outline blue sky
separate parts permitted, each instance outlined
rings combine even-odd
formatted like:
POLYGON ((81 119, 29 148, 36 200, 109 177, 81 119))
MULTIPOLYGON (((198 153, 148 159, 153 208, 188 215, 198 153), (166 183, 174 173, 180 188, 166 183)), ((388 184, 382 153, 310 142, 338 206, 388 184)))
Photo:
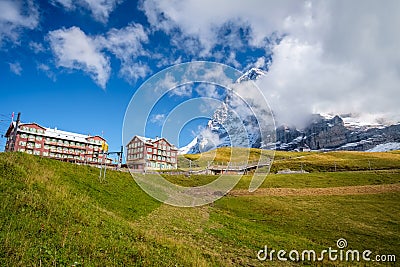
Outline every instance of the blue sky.
MULTIPOLYGON (((22 112, 22 122, 36 122, 44 126, 81 133, 102 134, 109 141, 111 150, 118 150, 122 142, 121 134, 125 111, 131 98, 144 81, 159 71, 178 63, 202 60, 224 63, 241 71, 254 67, 269 69, 268 75, 258 84, 267 98, 279 121, 290 124, 300 124, 301 117, 311 112, 352 113, 362 119, 399 122, 400 52, 400 38, 397 32, 400 9, 398 1, 386 1, 384 5, 377 1, 349 2, 345 1, 254 1, 224 0, 218 1, 204 0, 172 1, 84 0, 0 0, 0 112, 0 131, 6 131, 12 112, 22 112)), ((188 143, 198 125, 192 121, 182 133, 180 145, 188 143)), ((160 103, 159 110, 181 102, 184 96, 176 97, 160 103)), ((2 137, 0 144, 2 150, 6 141, 2 137)), ((199 119, 199 123, 204 124, 206 119, 199 119)), ((163 114, 155 111, 154 116, 163 114)))

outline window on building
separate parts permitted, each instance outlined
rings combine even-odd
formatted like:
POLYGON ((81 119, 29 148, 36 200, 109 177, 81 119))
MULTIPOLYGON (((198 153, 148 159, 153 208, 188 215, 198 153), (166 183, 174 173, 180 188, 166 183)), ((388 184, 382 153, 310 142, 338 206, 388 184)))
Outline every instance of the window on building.
POLYGON ((22 135, 21 133, 21 138, 27 138, 27 134, 23 133, 22 135))
POLYGON ((40 155, 40 151, 36 151, 36 149, 33 154, 36 155, 40 155))
POLYGON ((43 156, 47 156, 46 157, 48 156, 48 152, 43 152, 43 156))
POLYGON ((19 144, 21 146, 25 146, 26 144, 26 142, 22 141, 20 141, 19 144))
POLYGON ((18 151, 23 152, 26 150, 23 148, 19 148, 18 151))
POLYGON ((42 139, 42 137, 40 136, 36 136, 36 140, 41 141, 42 139))

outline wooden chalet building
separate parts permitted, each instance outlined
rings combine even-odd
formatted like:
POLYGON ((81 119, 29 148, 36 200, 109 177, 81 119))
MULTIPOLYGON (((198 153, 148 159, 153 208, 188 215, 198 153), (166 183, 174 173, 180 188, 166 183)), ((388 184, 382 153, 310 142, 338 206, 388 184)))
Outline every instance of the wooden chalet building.
POLYGON ((131 170, 141 172, 145 172, 148 170, 162 170, 177 169, 177 161, 178 149, 164 138, 159 138, 153 139, 140 136, 134 136, 127 146, 127 155, 126 162, 128 166, 131 170))

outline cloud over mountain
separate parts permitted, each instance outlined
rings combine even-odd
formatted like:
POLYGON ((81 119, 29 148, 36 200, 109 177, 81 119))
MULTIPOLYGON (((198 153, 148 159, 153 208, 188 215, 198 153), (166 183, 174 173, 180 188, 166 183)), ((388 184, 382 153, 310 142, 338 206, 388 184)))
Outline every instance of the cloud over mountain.
MULTIPOLYGON (((250 46, 263 47, 272 51, 272 61, 268 75, 258 83, 280 120, 287 123, 299 123, 303 115, 313 112, 331 112, 335 113, 362 112, 373 114, 375 118, 388 117, 394 121, 399 121, 400 110, 397 101, 399 94, 398 86, 400 82, 400 54, 397 50, 400 45, 400 38, 394 25, 400 25, 400 4, 396 1, 388 1, 383 4, 377 1, 363 1, 363 3, 343 1, 281 1, 277 2, 261 1, 249 1, 245 4, 241 1, 174 1, 143 1, 142 8, 154 28, 169 33, 180 32, 184 38, 192 40, 193 46, 201 46, 200 52, 204 54, 217 53, 212 49, 219 45, 218 31, 229 25, 237 25, 246 30, 246 37, 250 46), (270 37, 276 36, 276 42, 265 42, 274 39, 270 37)), ((240 31, 231 31, 229 39, 241 41, 243 37, 240 31)), ((186 44, 180 48, 190 51, 196 49, 186 44)), ((265 57, 260 57, 258 61, 263 61, 265 57)), ((237 44, 231 41, 232 46, 237 44)))

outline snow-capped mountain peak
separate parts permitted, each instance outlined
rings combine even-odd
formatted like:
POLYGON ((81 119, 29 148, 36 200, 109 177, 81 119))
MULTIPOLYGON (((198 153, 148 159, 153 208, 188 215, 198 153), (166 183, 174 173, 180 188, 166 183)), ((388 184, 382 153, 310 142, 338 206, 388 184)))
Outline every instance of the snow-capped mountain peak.
MULTIPOLYGON (((261 143, 261 135, 257 119, 250 113, 246 115, 243 107, 239 110, 235 110, 237 103, 235 96, 232 92, 228 92, 224 101, 214 112, 213 116, 208 122, 206 127, 191 143, 186 146, 181 148, 179 152, 181 154, 187 154, 200 153, 218 147, 230 146, 247 147, 260 147, 261 143), (240 112, 241 118, 237 117, 240 112)), ((256 80, 266 75, 266 72, 257 68, 251 68, 235 81, 235 83, 240 83, 252 80, 256 80)))
POLYGON ((198 137, 195 137, 189 144, 183 147, 179 148, 178 153, 178 155, 189 154, 194 153, 190 150, 192 150, 198 142, 198 137))

